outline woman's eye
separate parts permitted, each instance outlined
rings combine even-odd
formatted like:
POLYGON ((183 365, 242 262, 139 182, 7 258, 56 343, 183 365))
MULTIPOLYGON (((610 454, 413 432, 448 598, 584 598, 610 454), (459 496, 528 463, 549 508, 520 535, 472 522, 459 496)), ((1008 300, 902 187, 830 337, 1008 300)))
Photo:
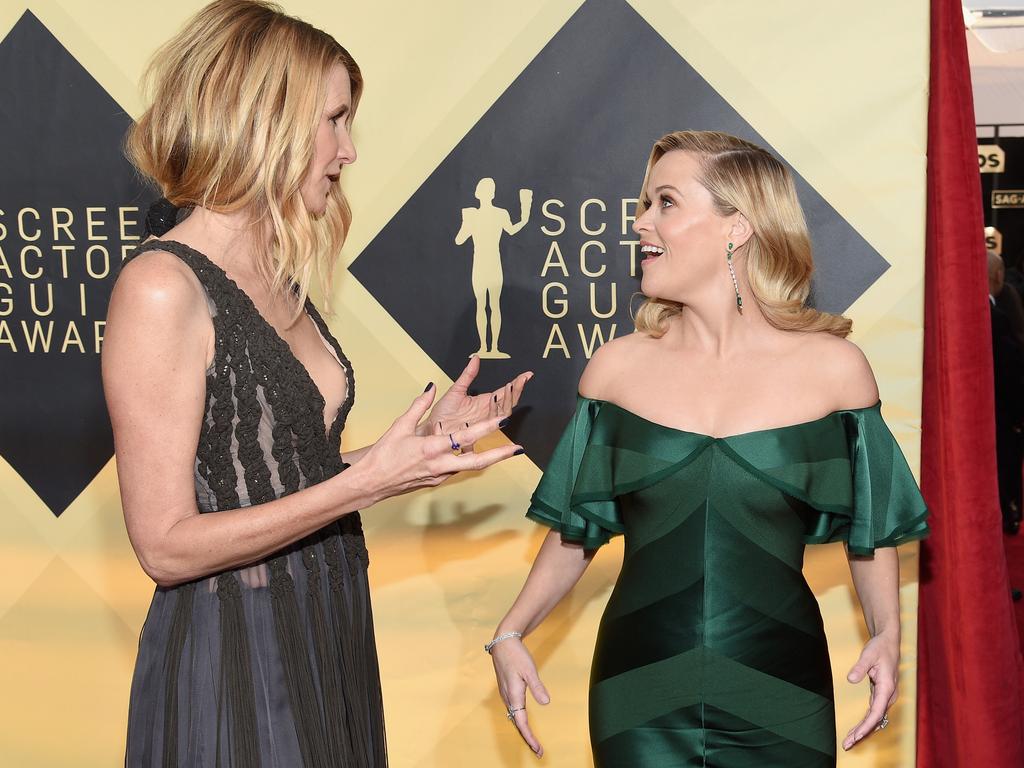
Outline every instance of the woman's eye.
POLYGON ((660 205, 663 209, 670 206, 674 204, 669 198, 665 196, 661 196, 659 199, 660 205))

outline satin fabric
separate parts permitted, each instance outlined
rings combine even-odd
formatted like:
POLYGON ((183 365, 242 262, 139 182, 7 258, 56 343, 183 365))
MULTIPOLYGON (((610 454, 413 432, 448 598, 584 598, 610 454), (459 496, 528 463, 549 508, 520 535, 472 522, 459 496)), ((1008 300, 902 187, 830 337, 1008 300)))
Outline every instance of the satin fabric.
POLYGON ((559 530, 564 539, 597 548, 616 534, 625 534, 624 563, 599 628, 591 675, 590 714, 591 740, 596 768, 694 766, 815 768, 835 765, 836 739, 831 671, 820 611, 801 571, 805 543, 844 540, 853 553, 865 554, 927 534, 927 511, 905 459, 880 415, 880 406, 835 412, 810 422, 718 438, 655 424, 615 404, 579 397, 576 410, 533 497, 528 517, 559 530))

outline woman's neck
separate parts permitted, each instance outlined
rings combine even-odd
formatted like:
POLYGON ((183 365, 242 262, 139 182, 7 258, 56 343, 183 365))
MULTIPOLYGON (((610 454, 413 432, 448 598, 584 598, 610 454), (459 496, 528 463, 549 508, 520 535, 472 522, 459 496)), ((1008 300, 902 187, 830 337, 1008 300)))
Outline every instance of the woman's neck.
POLYGON ((188 217, 168 233, 168 237, 186 240, 231 275, 257 276, 256 260, 259 232, 247 212, 218 213, 196 206, 188 217))
POLYGON ((743 354, 750 345, 763 345, 765 335, 775 333, 776 329, 768 322, 749 290, 742 294, 744 298, 742 313, 737 309, 734 292, 730 284, 728 292, 717 290, 713 296, 701 297, 683 304, 681 312, 671 319, 668 335, 672 335, 679 343, 698 349, 701 353, 721 359, 725 359, 737 354, 743 354))

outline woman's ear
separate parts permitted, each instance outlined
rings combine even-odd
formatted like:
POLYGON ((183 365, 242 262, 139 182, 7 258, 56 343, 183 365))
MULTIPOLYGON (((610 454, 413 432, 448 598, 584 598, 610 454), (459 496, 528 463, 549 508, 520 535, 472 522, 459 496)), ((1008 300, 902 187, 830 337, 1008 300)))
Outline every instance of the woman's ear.
POLYGON ((738 249, 746 243, 753 234, 753 229, 748 219, 741 213, 737 212, 734 216, 734 220, 729 234, 730 240, 733 243, 734 249, 738 249))

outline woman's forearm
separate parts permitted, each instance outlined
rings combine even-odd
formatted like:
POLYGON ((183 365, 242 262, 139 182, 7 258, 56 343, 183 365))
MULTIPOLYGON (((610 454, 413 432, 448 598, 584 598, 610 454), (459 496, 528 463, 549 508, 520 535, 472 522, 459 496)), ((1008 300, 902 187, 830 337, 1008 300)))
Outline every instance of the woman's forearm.
MULTIPOLYGON (((276 500, 243 508, 200 514, 195 510, 188 511, 159 536, 150 538, 149 545, 135 547, 144 570, 161 586, 171 586, 258 561, 345 515, 376 502, 372 481, 353 468, 322 482, 276 500)), ((146 517, 143 513, 136 518, 142 523, 146 517)))
POLYGON ((581 578, 592 558, 594 551, 586 551, 580 546, 562 542, 559 532, 550 531, 544 540, 522 590, 513 605, 497 627, 496 635, 511 631, 522 632, 524 636, 534 630, 581 578))
POLYGON ((899 568, 897 551, 895 547, 878 548, 872 557, 848 555, 852 578, 860 601, 867 626, 872 637, 885 633, 895 634, 898 639, 900 631, 899 598, 899 568))

